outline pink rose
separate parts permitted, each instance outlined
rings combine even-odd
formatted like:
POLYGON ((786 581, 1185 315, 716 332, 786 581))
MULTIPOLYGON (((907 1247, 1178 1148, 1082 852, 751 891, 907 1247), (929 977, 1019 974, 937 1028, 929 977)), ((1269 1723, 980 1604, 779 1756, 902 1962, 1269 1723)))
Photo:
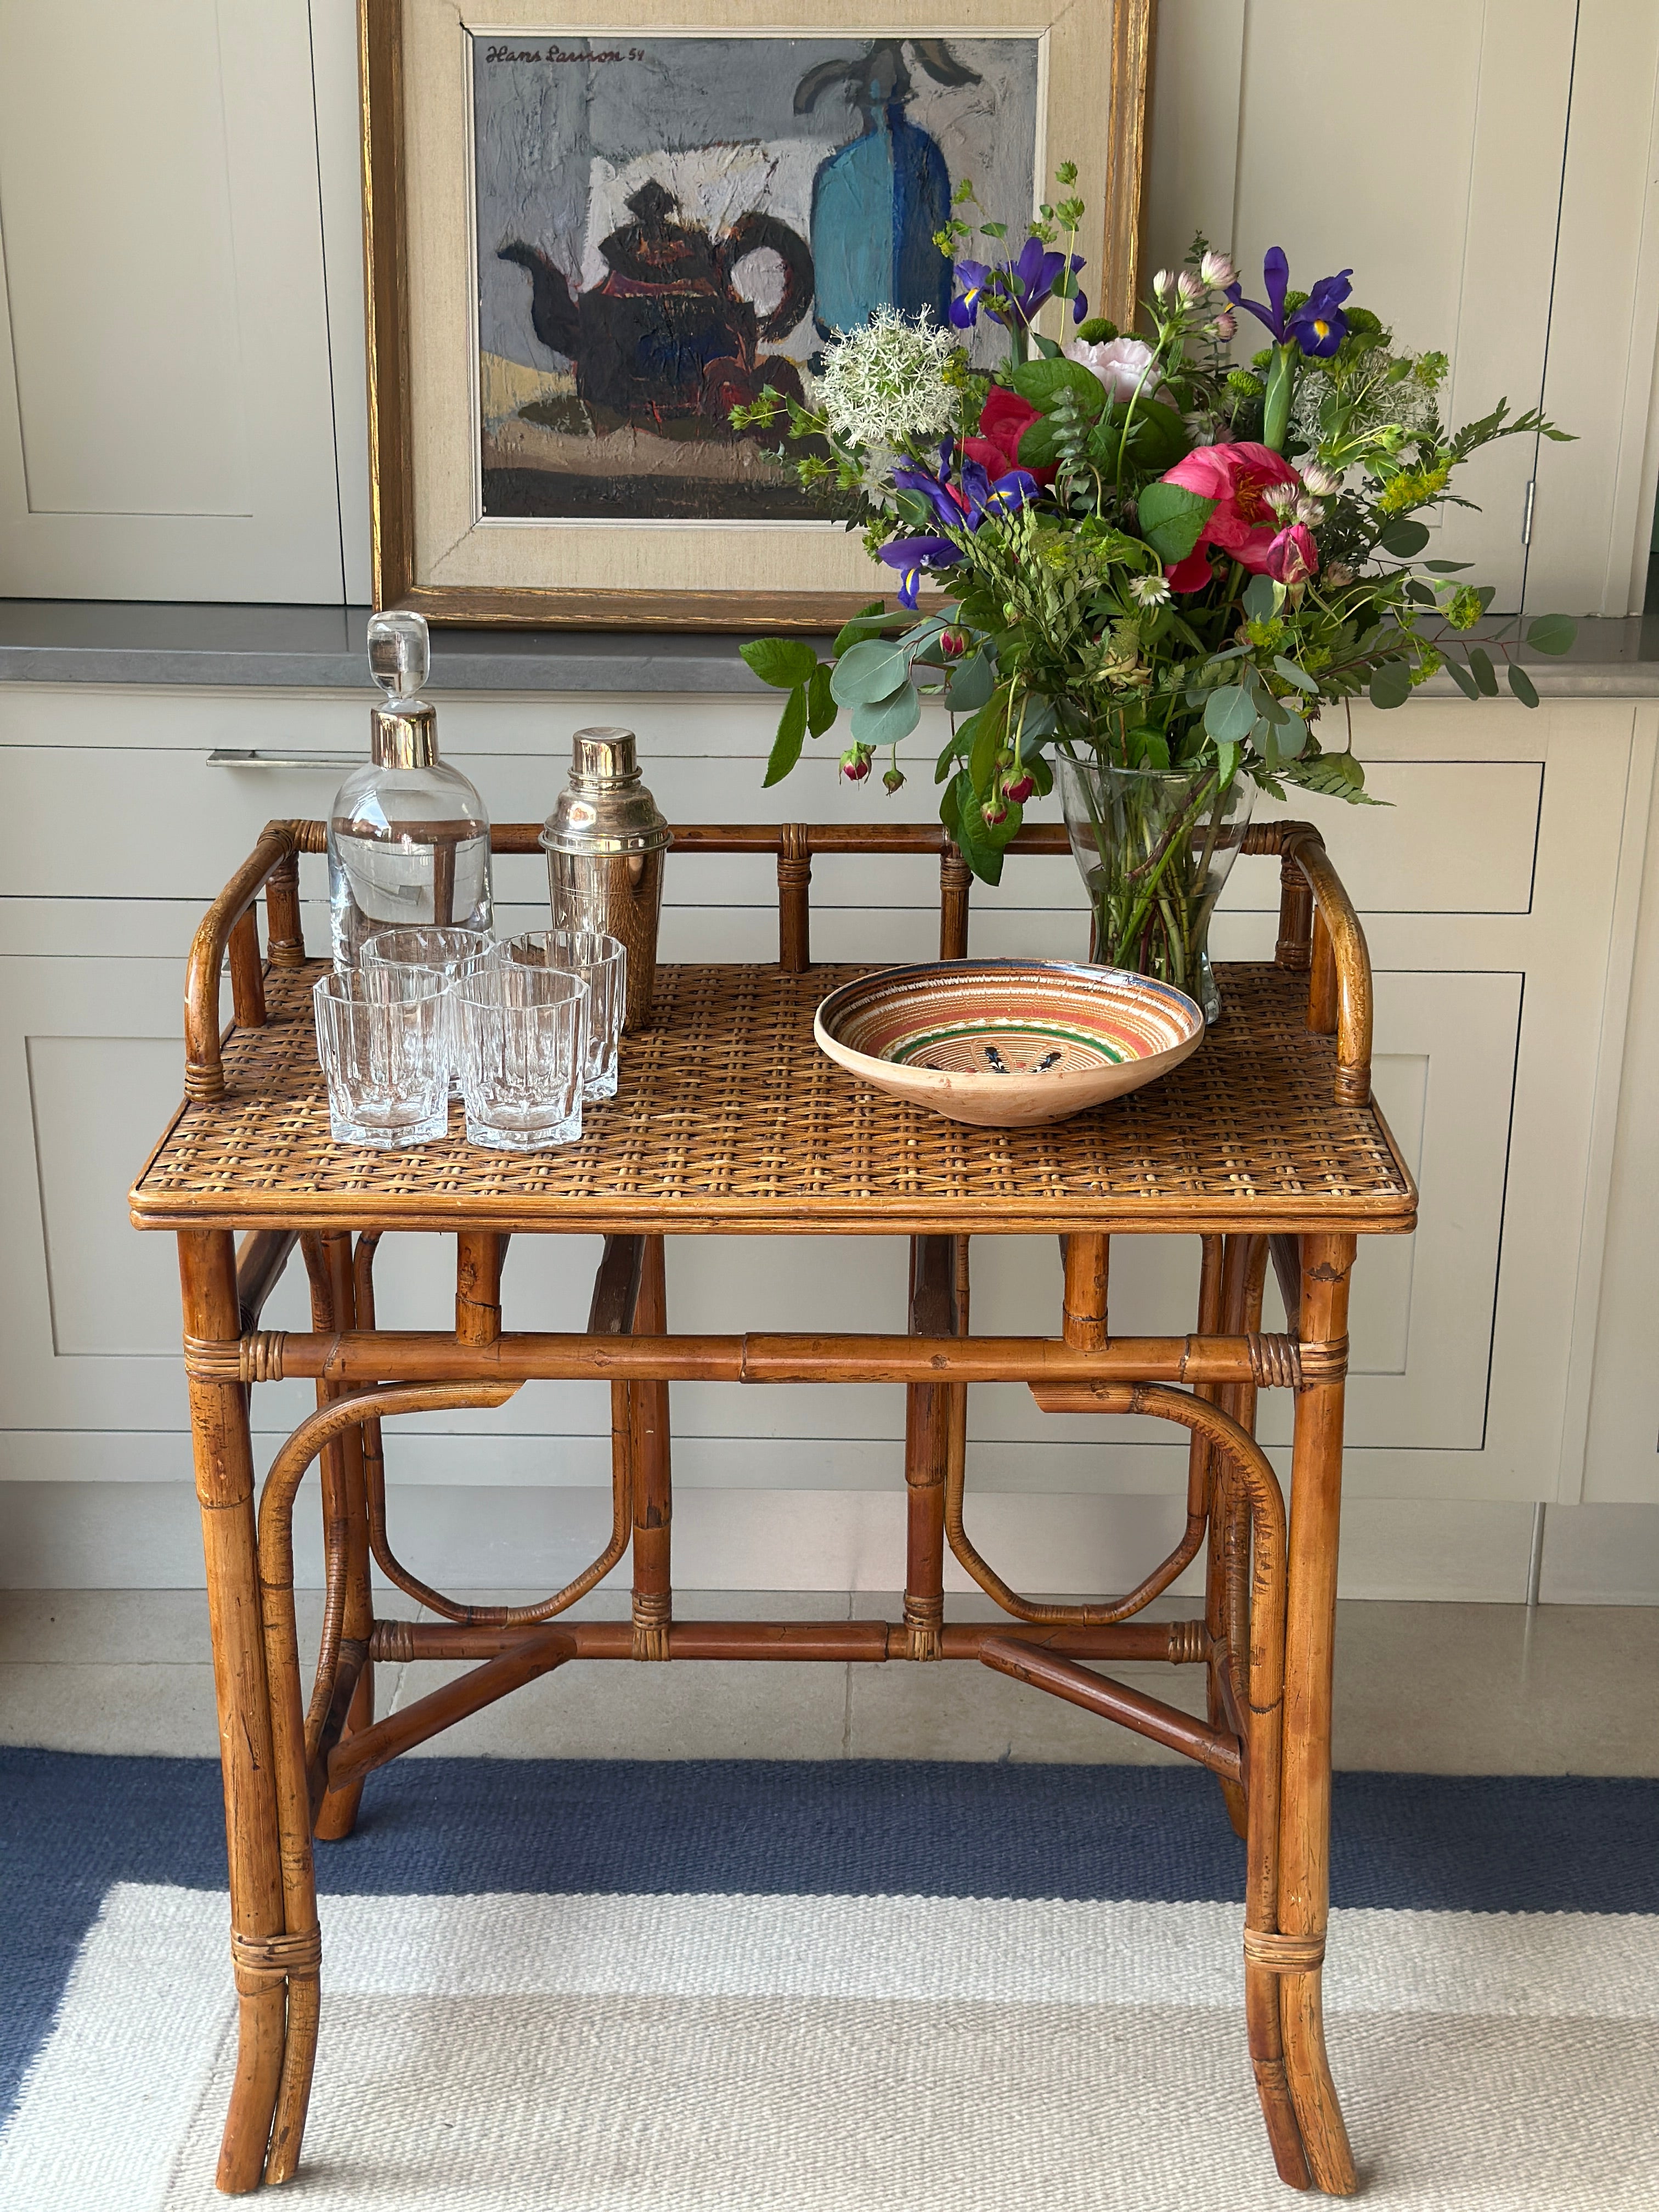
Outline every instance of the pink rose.
MULTIPOLYGON (((1130 337, 1121 337, 1092 345, 1074 338, 1062 348, 1065 356, 1089 368, 1103 387, 1109 403, 1129 401, 1141 387, 1154 359, 1152 349, 1144 341, 1130 337)), ((1168 404, 1174 403, 1167 387, 1161 386, 1154 392, 1147 386, 1147 394, 1168 404)))
POLYGON ((1310 530, 1300 523, 1276 533, 1269 548, 1264 572, 1273 579, 1292 588, 1316 572, 1319 565, 1317 548, 1310 530))
MULTIPOLYGON (((1040 417, 1037 409, 1009 387, 992 385, 982 408, 978 434, 963 441, 965 457, 981 463, 994 480, 1023 465, 1018 458, 1019 442, 1025 430, 1040 417)), ((1057 470, 1052 465, 1030 471, 1038 483, 1053 483, 1057 470)))
MULTIPOLYGON (((1279 519, 1265 496, 1269 487, 1280 483, 1301 488, 1298 474, 1282 456, 1260 443, 1244 442, 1197 448, 1168 471, 1163 479, 1217 501, 1191 554, 1166 569, 1171 589, 1180 593, 1199 591, 1211 580, 1206 548, 1212 544, 1252 573, 1268 573, 1270 551, 1278 538, 1292 533, 1281 532, 1279 519)), ((1297 525, 1311 548, 1306 530, 1297 525)))

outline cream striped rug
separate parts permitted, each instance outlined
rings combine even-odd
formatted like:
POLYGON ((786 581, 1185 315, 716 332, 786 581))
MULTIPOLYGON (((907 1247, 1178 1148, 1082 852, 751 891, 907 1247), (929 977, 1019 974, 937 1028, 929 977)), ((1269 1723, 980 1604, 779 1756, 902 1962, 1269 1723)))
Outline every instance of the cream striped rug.
MULTIPOLYGON (((1011 2204, 1247 2212, 1292 2201, 1273 2177, 1250 2083, 1239 2004, 1237 1848, 1206 1778, 1165 1770, 899 1765, 648 1767, 435 1760, 381 1780, 358 1837, 324 1855, 325 2015, 306 2165, 283 2199, 319 2212, 1003 2212, 1011 2204)), ((1370 2203, 1400 2212, 1623 2212, 1659 2203, 1659 1923, 1653 1903, 1657 1789, 1650 1784, 1457 1783, 1382 1776, 1339 1781, 1334 1912, 1326 1981, 1333 2059, 1370 2203)), ((0 1759, 10 1850, 4 1910, 38 2033, 15 2062, 15 2103, 0 2137, 0 2203, 8 2212, 193 2212, 220 2202, 211 2186, 234 2043, 222 1895, 200 1881, 214 1848, 213 1773, 190 1762, 0 1759), (40 1960, 56 1947, 63 1972, 42 2009, 40 1960), (43 1886, 33 1936, 18 1889, 43 1886), (84 1926, 50 1893, 75 1881, 84 1926)))

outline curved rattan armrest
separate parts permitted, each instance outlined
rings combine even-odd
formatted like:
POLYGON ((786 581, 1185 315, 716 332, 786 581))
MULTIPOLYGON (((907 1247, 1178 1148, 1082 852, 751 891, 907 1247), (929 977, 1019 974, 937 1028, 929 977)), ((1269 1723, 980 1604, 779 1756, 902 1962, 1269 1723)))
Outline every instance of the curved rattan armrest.
POLYGON ((221 1046, 220 981, 228 947, 230 953, 236 1017, 240 1024, 257 1026, 264 1019, 264 999, 254 908, 261 891, 276 878, 283 897, 273 891, 270 954, 276 965, 295 964, 303 958, 297 915, 297 854, 315 848, 310 832, 320 825, 275 819, 265 825, 253 851, 211 905, 197 929, 189 957, 185 998, 185 1097, 211 1102, 225 1096, 221 1046), (276 927, 292 904, 292 926, 284 934, 276 927))
POLYGON ((1372 975, 1366 939, 1352 902, 1330 860, 1319 830, 1310 823, 1291 820, 1250 825, 1243 844, 1245 853, 1281 856, 1281 908, 1277 962, 1283 968, 1310 970, 1308 1026, 1337 1037, 1337 1066, 1334 1093, 1338 1104, 1364 1104, 1370 1103, 1373 1018, 1372 975))

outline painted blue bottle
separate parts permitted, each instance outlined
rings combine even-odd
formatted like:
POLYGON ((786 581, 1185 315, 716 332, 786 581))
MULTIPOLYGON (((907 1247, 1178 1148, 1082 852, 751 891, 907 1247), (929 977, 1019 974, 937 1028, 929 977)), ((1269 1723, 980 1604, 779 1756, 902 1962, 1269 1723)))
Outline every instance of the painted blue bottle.
MULTIPOLYGON (((861 133, 820 164, 813 182, 810 234, 815 274, 814 324, 821 337, 863 325, 873 308, 884 306, 945 321, 952 290, 951 265, 933 241, 950 216, 951 185, 945 157, 935 140, 904 112, 914 90, 900 41, 882 41, 860 61, 821 64, 803 79, 795 94, 796 112, 807 112, 830 84, 841 84, 864 122, 861 133)), ((917 63, 937 82, 952 86, 979 82, 978 76, 957 62, 942 41, 911 41, 917 63)))

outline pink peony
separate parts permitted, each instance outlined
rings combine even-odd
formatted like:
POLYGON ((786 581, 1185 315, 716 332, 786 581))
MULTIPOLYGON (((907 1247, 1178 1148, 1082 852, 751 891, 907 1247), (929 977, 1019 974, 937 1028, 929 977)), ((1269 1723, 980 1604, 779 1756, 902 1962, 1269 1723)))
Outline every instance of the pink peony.
MULTIPOLYGON (((1217 502, 1192 552, 1166 570, 1172 590, 1181 593, 1201 590, 1211 580, 1206 548, 1212 544, 1252 573, 1268 573, 1271 551, 1278 539, 1295 533, 1280 530, 1279 519, 1265 495, 1269 486, 1283 483, 1300 488, 1298 474, 1282 456, 1260 443, 1245 442, 1197 448, 1165 473, 1164 479, 1217 502)), ((1301 535, 1312 546, 1305 529, 1297 525, 1301 535)))

